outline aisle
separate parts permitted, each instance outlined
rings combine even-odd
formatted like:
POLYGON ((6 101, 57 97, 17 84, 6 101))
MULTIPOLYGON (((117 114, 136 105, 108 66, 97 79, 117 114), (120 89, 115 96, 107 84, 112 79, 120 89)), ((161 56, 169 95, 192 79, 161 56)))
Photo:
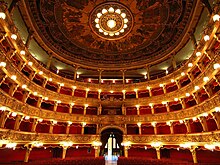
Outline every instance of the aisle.
POLYGON ((117 163, 118 157, 116 156, 112 156, 108 157, 110 156, 105 156, 105 165, 117 165, 117 163))
POLYGON ((105 160, 105 165, 117 165, 117 160, 105 160))

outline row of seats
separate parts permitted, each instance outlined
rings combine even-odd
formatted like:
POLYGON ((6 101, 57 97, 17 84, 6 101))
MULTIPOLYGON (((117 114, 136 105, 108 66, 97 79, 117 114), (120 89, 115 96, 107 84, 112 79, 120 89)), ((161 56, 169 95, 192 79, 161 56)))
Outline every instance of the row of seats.
POLYGON ((175 165, 179 164, 184 165, 192 164, 192 163, 184 161, 175 160, 167 159, 160 159, 162 160, 154 159, 139 158, 135 158, 129 157, 130 158, 119 157, 118 162, 117 160, 117 165, 171 165, 169 164, 175 165))

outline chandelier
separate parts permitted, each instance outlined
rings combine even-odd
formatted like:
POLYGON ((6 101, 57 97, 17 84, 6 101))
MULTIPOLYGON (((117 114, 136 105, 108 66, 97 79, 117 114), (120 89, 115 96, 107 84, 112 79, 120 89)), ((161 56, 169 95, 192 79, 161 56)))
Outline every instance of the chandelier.
POLYGON ((105 3, 98 6, 94 9, 90 17, 90 25, 93 32, 100 37, 105 39, 112 40, 120 39, 129 33, 132 27, 133 23, 133 18, 131 13, 124 5, 117 3, 112 3, 114 2, 110 3, 105 3))

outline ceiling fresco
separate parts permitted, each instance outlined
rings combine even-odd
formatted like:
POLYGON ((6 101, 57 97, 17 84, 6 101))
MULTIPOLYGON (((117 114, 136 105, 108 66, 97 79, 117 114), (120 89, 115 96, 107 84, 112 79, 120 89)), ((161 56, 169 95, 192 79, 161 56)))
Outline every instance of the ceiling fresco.
POLYGON ((58 0, 54 1, 50 0, 26 0, 26 4, 28 7, 33 23, 36 27, 37 33, 48 47, 49 47, 61 57, 77 63, 92 66, 108 65, 112 67, 123 65, 136 65, 150 62, 156 59, 164 58, 165 54, 174 48, 179 43, 190 20, 190 16, 193 10, 193 1, 179 0, 121 0, 115 1, 93 0, 76 0, 72 1, 66 0, 58 0), (127 30, 126 35, 121 34, 107 37, 104 36, 95 30, 95 21, 97 13, 98 12, 105 8, 108 10, 107 6, 111 7, 111 3, 115 10, 119 8, 123 12, 127 12, 126 17, 128 20, 125 31, 127 30))

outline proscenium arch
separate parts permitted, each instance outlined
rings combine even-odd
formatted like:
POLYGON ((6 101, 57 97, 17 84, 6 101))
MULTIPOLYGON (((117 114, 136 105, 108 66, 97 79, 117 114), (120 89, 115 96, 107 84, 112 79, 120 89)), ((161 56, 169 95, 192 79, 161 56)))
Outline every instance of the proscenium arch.
POLYGON ((115 125, 111 125, 107 126, 104 126, 99 129, 98 132, 100 135, 101 137, 101 134, 104 130, 109 129, 116 129, 120 130, 123 134, 124 136, 126 133, 125 129, 126 128, 115 125))
MULTIPOLYGON (((116 140, 117 145, 118 143, 119 148, 110 149, 111 152, 118 155, 118 154, 122 156, 124 155, 124 149, 122 145, 121 145, 123 141, 123 137, 124 131, 123 133, 123 128, 116 126, 117 127, 107 126, 103 128, 100 131, 100 140, 102 144, 100 147, 100 151, 101 151, 100 155, 102 156, 107 154, 108 152, 109 151, 105 149, 105 145, 107 144, 109 139, 111 135, 115 135, 113 136, 116 140)), ((112 144, 113 146, 113 143, 112 144)))

